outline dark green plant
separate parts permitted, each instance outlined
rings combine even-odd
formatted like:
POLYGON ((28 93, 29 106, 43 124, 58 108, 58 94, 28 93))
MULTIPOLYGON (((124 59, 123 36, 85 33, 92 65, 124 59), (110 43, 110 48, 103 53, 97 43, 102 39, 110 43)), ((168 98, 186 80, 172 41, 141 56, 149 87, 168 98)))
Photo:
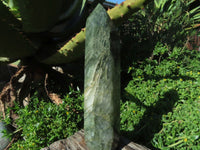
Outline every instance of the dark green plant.
POLYGON ((175 149, 199 149, 200 139, 199 121, 200 113, 199 108, 200 94, 200 53, 197 51, 191 51, 175 47, 172 52, 168 52, 168 48, 163 44, 159 43, 155 48, 154 53, 154 59, 145 59, 141 64, 135 63, 129 67, 129 73, 132 77, 132 79, 128 84, 123 93, 121 105, 121 130, 123 134, 138 143, 140 143, 152 149, 164 149, 168 150, 175 149), (161 56, 165 55, 165 57, 161 56))
MULTIPOLYGON (((0 37, 1 41, 1 47, 5 47, 0 51, 0 62, 12 62, 16 59, 25 59, 25 57, 30 57, 36 61, 46 64, 53 64, 51 65, 59 64, 68 63, 76 60, 82 57, 84 53, 85 29, 80 29, 84 27, 85 21, 90 11, 86 5, 87 0, 65 0, 51 1, 25 0, 27 1, 19 0, 0 0, 0 12, 1 12, 0 29, 5 32, 0 37), (68 40, 78 32, 80 31, 77 35, 70 40, 68 40), (20 41, 16 42, 15 39, 20 39, 20 41), (50 42, 52 44, 51 49, 49 46, 50 42), (17 55, 12 53, 17 51, 17 55), (7 8, 6 6, 10 7, 11 9, 7 8), (15 45, 13 47, 10 45, 15 45)), ((111 18, 116 25, 119 25, 125 20, 134 12, 138 11, 142 5, 147 3, 152 0, 135 0, 133 3, 133 0, 126 0, 123 4, 119 5, 108 11, 108 13, 111 18)), ((103 1, 101 0, 95 0, 95 3, 103 1)))
MULTIPOLYGON (((63 100, 63 104, 58 106, 50 102, 46 102, 45 100, 38 99, 37 94, 32 97, 29 105, 24 108, 20 108, 18 104, 16 103, 14 108, 9 108, 19 115, 19 119, 16 120, 15 123, 17 127, 15 134, 20 134, 21 138, 17 142, 12 145, 11 150, 32 149, 40 149, 47 146, 55 141, 66 138, 82 128, 83 128, 83 97, 80 91, 76 91, 71 89, 69 93, 65 96, 63 100)), ((9 125, 11 120, 8 118, 4 120, 9 125)))
POLYGON ((190 10, 190 4, 195 1, 193 0, 154 0, 154 2, 150 2, 145 8, 132 15, 128 22, 123 25, 121 30, 122 34, 122 43, 123 53, 125 61, 125 65, 127 60, 132 63, 133 59, 136 61, 145 59, 147 57, 151 57, 154 49, 155 45, 159 42, 167 46, 169 51, 172 51, 175 46, 183 47, 187 41, 187 37, 193 34, 195 25, 199 24, 200 14, 200 6, 196 6, 194 9, 190 10))

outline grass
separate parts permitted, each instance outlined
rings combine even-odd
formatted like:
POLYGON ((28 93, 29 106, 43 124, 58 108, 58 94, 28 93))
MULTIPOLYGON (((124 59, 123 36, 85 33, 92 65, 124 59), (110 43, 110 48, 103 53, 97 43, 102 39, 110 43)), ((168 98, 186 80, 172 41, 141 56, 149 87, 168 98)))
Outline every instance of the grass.
MULTIPOLYGON (((154 56, 153 59, 147 59, 140 64, 134 63, 129 68, 128 73, 132 78, 126 87, 122 92, 121 108, 121 134, 136 142, 144 145, 152 149, 158 149, 165 150, 178 149, 182 150, 191 149, 196 150, 200 149, 200 137, 199 139, 200 131, 199 126, 200 122, 200 53, 196 51, 190 51, 179 48, 175 48, 171 53, 166 47, 159 43, 155 48, 154 56)), ((69 93, 65 96, 64 104, 59 107, 54 104, 38 99, 36 94, 32 99, 32 103, 24 108, 20 108, 16 105, 14 109, 20 116, 16 123, 18 124, 18 133, 22 136, 17 142, 13 144, 11 150, 26 149, 39 149, 46 146, 59 139, 65 138, 71 135, 75 132, 83 128, 83 96, 81 92, 71 89, 69 93)), ((6 119, 6 123, 10 123, 10 119, 6 119)))

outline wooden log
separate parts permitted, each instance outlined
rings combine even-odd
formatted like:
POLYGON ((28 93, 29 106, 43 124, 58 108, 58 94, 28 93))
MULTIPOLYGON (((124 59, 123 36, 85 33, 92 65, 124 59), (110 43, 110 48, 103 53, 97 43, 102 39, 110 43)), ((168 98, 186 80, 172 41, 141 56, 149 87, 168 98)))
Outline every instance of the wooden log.
MULTIPOLYGON (((84 136, 84 130, 81 130, 79 131, 73 135, 66 139, 64 139, 57 141, 53 143, 48 147, 43 148, 40 150, 89 150, 86 146, 84 136)), ((147 148, 146 147, 133 142, 132 142, 124 137, 120 137, 119 146, 116 150, 151 150, 147 148)))

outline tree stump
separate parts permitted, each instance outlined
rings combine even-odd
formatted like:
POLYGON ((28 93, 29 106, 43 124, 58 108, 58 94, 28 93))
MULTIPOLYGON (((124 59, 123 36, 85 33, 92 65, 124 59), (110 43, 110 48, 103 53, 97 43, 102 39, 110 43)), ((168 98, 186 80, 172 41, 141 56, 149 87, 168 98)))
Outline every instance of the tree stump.
MULTIPOLYGON (((79 131, 70 137, 69 138, 60 140, 53 143, 48 147, 46 147, 40 150, 89 150, 86 146, 84 136, 84 130, 81 130, 79 131)), ((151 150, 147 148, 146 147, 133 142, 132 142, 124 137, 120 137, 120 139, 118 145, 119 145, 117 149, 115 150, 151 150)))

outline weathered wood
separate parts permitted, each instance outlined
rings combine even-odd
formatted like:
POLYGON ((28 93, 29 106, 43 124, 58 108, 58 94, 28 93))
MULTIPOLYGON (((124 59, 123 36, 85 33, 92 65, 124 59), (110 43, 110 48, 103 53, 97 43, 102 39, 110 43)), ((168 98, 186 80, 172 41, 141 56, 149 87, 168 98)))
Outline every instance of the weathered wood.
MULTIPOLYGON (((55 142, 48 147, 46 147, 40 150, 88 150, 88 148, 86 146, 84 136, 84 132, 85 131, 81 130, 79 131, 70 137, 66 139, 60 140, 55 142)), ((120 137, 119 146, 116 150, 151 150, 147 148, 146 147, 133 142, 123 137, 120 137)))

